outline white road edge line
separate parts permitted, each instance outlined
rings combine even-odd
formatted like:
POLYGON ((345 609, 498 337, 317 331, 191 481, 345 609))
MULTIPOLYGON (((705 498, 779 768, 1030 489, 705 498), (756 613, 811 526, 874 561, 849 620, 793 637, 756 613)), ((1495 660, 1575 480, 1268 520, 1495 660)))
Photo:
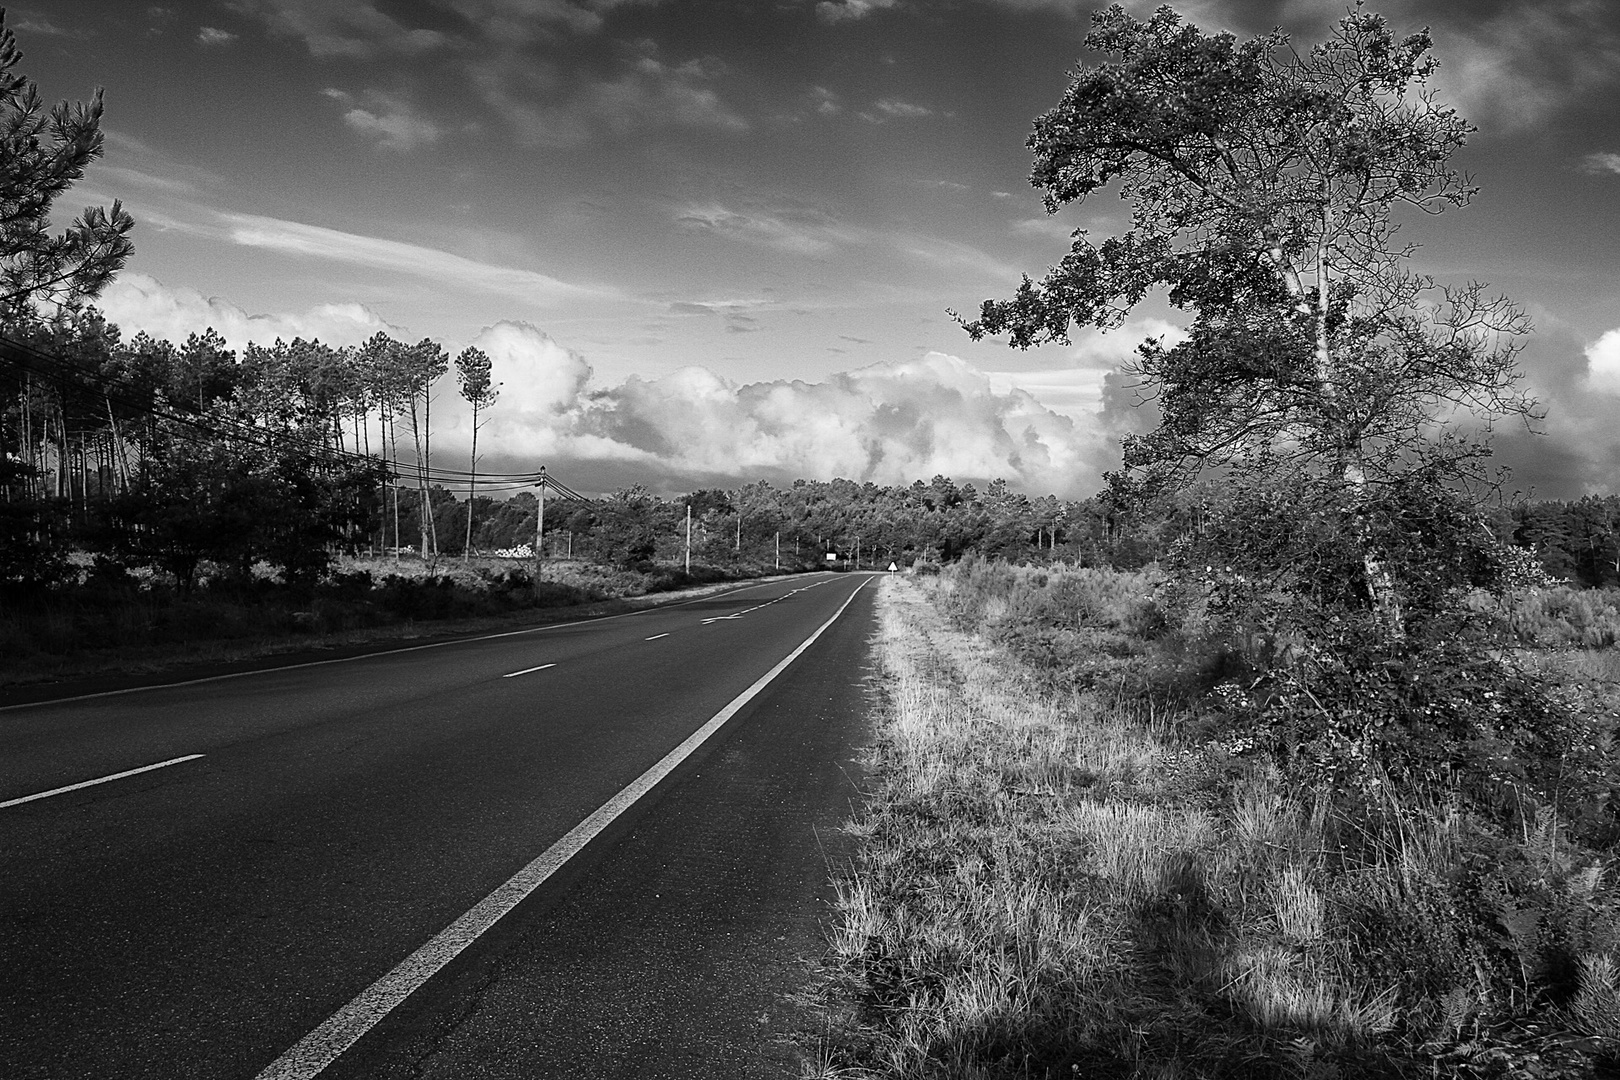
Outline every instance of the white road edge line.
POLYGON ((871 579, 859 584, 837 611, 789 654, 686 739, 512 877, 366 989, 256 1075, 255 1080, 312 1080, 383 1018, 520 903, 719 730, 832 626, 871 579))
POLYGON ((510 678, 555 667, 557 663, 549 663, 502 675, 503 678, 510 678))
POLYGON ((707 594, 670 604, 649 606, 634 611, 496 633, 448 640, 348 656, 325 659, 150 685, 0 706, 0 712, 44 707, 93 699, 228 680, 285 671, 350 662, 460 644, 466 644, 624 618, 651 612, 669 609, 767 586, 783 579, 774 579, 728 591, 707 594))
POLYGON ((105 783, 138 774, 201 758, 206 755, 200 754, 190 754, 161 762, 127 770, 106 776, 0 802, 1 809, 105 783))
POLYGON ((667 632, 645 638, 644 641, 649 641, 658 640, 670 636, 670 633, 667 632))

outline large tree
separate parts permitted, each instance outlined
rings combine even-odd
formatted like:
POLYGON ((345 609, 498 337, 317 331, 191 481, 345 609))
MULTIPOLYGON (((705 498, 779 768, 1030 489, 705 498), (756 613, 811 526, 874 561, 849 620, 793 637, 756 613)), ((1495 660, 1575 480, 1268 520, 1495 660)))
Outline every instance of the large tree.
POLYGON ((96 296, 127 259, 132 249, 128 235, 134 222, 117 201, 110 209, 90 207, 63 232, 52 234, 50 216, 54 201, 83 176, 87 166, 102 154, 102 92, 98 89, 89 104, 61 102, 46 112, 34 82, 15 70, 23 57, 0 8, 0 325, 8 324, 44 304, 59 308, 96 296))
POLYGON ((1070 253, 1037 284, 1026 277, 1012 300, 986 302, 967 330, 974 336, 1007 334, 1016 347, 1067 341, 1071 325, 1115 327, 1155 289, 1193 316, 1187 339, 1172 347, 1151 340, 1141 350, 1134 372, 1158 402, 1163 422, 1148 435, 1129 439, 1116 485, 1128 491, 1182 481, 1210 466, 1292 471, 1352 507, 1352 529, 1361 532, 1366 594, 1399 633, 1399 595, 1365 518, 1384 486, 1467 471, 1483 448, 1451 423, 1462 409, 1487 419, 1532 411, 1518 387, 1515 356, 1527 324, 1520 309, 1477 285, 1443 286, 1412 268, 1413 247, 1397 237, 1403 221, 1466 205, 1475 191, 1449 161, 1472 128, 1431 89, 1435 63, 1426 31, 1397 39, 1383 18, 1356 5, 1326 40, 1302 56, 1279 31, 1241 42, 1228 34, 1205 34, 1165 6, 1141 22, 1116 5, 1095 15, 1086 46, 1109 59, 1079 68, 1062 102, 1038 119, 1028 142, 1037 159, 1031 176, 1050 213, 1113 189, 1131 206, 1130 227, 1100 242, 1077 230, 1070 253))

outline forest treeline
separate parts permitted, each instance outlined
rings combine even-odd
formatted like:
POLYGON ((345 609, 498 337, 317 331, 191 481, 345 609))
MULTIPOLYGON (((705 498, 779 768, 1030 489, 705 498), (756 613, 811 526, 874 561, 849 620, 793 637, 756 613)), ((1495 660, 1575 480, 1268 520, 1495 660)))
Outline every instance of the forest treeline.
MULTIPOLYGON (((140 333, 128 339, 92 307, 67 317, 12 326, 0 377, 0 578, 10 590, 47 586, 82 574, 68 563, 77 551, 109 569, 138 564, 161 568, 185 591, 206 562, 220 575, 246 578, 257 563, 270 563, 289 583, 313 583, 338 553, 417 551, 428 556, 533 550, 539 521, 532 477, 478 476, 468 447, 441 448, 434 466, 433 385, 452 365, 446 350, 430 339, 411 345, 377 334, 362 346, 336 347, 302 339, 234 350, 212 329, 177 344, 140 333)), ((1069 500, 1019 493, 998 479, 982 489, 939 476, 905 486, 801 479, 783 488, 762 482, 662 496, 636 486, 591 500, 550 501, 544 551, 622 565, 685 559, 687 507, 692 515, 692 556, 705 564, 822 565, 827 554, 866 565, 954 560, 965 554, 1135 568, 1162 558, 1178 540, 1197 533, 1222 491, 1213 481, 1125 513, 1104 497, 1069 500)), ((1535 552, 1549 574, 1589 588, 1620 583, 1620 496, 1503 504, 1486 513, 1496 537, 1535 552)), ((456 361, 461 388, 486 409, 493 403, 487 357, 469 348, 456 361)))

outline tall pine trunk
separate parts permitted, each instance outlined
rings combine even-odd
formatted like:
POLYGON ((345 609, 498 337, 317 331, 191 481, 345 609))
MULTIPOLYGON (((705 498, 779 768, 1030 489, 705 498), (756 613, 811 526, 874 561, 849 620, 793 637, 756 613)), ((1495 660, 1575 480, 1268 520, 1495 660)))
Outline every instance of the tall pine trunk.
POLYGON ((467 528, 464 549, 464 564, 469 560, 472 547, 473 525, 476 480, 478 419, 479 409, 476 399, 472 404, 472 426, 469 483, 469 495, 467 515, 467 528))

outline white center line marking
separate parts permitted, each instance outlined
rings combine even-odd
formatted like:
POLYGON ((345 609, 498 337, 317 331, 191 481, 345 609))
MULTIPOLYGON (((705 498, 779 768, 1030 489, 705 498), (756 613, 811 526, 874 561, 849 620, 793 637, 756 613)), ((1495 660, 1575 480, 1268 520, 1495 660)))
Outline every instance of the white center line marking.
POLYGON ((657 604, 632 611, 471 637, 458 637, 447 640, 338 657, 142 686, 0 706, 0 712, 49 707, 74 702, 237 679, 307 668, 355 662, 412 652, 569 628, 599 622, 615 620, 697 603, 770 586, 775 581, 766 581, 721 592, 706 594, 673 603, 657 604))
POLYGON ((383 1018, 536 889, 720 729, 814 643, 839 619, 870 578, 856 588, 837 611, 790 653, 685 740, 512 877, 358 995, 260 1072, 254 1080, 312 1080, 383 1018))
POLYGON ((191 754, 93 779, 5 801, 0 803, 1 809, 77 790, 196 759, 203 757, 203 754, 191 754))
POLYGON ((534 672, 543 670, 557 666, 555 663, 549 663, 506 674, 501 677, 506 678, 510 678, 534 672))
POLYGON ((643 639, 646 641, 651 641, 656 640, 670 636, 668 632, 653 636, 643 639))
POLYGON ((717 621, 733 620, 787 599, 801 592, 807 591, 825 582, 817 582, 811 585, 796 589, 759 605, 725 616, 712 617, 701 620, 702 625, 707 625, 717 621))

